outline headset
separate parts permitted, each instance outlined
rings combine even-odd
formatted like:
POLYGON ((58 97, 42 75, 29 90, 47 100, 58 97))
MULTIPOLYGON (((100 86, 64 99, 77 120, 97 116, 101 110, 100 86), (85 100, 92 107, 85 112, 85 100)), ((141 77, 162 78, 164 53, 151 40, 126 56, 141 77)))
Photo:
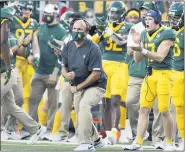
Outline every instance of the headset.
POLYGON ((154 20, 155 24, 161 24, 162 19, 161 15, 162 16, 160 11, 158 10, 151 10, 146 14, 150 13, 153 18, 154 16, 154 20))
POLYGON ((90 24, 84 19, 82 18, 76 18, 75 20, 74 18, 70 24, 70 28, 72 31, 73 26, 76 21, 80 20, 84 21, 84 22, 86 25, 86 32, 89 32, 91 28, 90 24))

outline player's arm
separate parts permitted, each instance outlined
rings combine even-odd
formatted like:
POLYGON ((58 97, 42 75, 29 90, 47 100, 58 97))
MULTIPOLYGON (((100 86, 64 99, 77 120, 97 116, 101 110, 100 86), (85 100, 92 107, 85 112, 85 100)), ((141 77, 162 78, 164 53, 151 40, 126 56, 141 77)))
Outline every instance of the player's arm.
POLYGON ((145 49, 144 49, 145 51, 143 52, 147 55, 144 55, 155 61, 161 63, 167 55, 170 49, 173 45, 173 42, 170 40, 165 40, 163 41, 162 41, 157 50, 157 52, 152 52, 145 49))
POLYGON ((1 51, 2 57, 7 67, 11 68, 10 55, 10 50, 8 44, 8 36, 10 29, 10 23, 8 20, 4 22, 3 23, 1 26, 1 51))
POLYGON ((127 42, 127 36, 122 36, 115 33, 114 32, 111 36, 111 37, 113 40, 115 42, 119 45, 125 45, 127 42))

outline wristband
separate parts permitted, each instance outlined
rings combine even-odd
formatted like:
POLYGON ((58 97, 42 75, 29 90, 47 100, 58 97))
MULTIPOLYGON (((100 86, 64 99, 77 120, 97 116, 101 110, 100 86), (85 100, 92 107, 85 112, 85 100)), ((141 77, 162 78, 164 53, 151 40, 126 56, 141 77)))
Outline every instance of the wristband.
POLYGON ((34 58, 37 58, 35 57, 40 58, 40 54, 39 53, 35 53, 37 54, 34 54, 34 58))
POLYGON ((146 55, 148 52, 149 51, 143 48, 141 52, 143 55, 146 55))

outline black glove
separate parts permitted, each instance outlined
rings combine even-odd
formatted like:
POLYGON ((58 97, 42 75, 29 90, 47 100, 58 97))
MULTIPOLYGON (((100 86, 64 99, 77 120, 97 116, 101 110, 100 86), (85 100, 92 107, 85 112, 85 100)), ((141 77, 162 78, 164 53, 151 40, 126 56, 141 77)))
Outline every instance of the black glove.
POLYGON ((5 85, 9 82, 11 75, 12 68, 8 68, 6 71, 5 80, 6 80, 4 84, 5 85))
POLYGON ((99 35, 102 35, 103 32, 107 26, 106 19, 105 17, 97 17, 96 19, 96 23, 97 31, 99 35))

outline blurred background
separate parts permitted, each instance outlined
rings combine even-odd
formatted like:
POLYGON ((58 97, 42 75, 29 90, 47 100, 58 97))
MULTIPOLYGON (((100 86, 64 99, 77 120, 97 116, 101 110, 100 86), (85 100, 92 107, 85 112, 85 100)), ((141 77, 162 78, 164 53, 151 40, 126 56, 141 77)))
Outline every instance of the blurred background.
MULTIPOLYGON (((97 17, 102 16, 106 16, 106 11, 108 7, 112 1, 94 0, 90 1, 82 1, 78 0, 72 1, 74 0, 66 1, 57 0, 53 0, 51 1, 34 1, 34 9, 32 17, 35 18, 40 24, 42 21, 42 11, 45 5, 49 3, 56 4, 59 6, 60 14, 59 14, 60 16, 67 11, 72 11, 81 13, 82 15, 86 14, 84 13, 90 9, 93 10, 96 16, 97 17)), ((139 9, 139 8, 143 2, 150 1, 154 2, 157 6, 160 11, 161 11, 162 15, 162 19, 163 21, 167 21, 167 13, 170 6, 172 4, 175 2, 180 1, 184 1, 182 0, 141 0, 123 0, 127 7, 127 9, 134 8, 139 9)))

